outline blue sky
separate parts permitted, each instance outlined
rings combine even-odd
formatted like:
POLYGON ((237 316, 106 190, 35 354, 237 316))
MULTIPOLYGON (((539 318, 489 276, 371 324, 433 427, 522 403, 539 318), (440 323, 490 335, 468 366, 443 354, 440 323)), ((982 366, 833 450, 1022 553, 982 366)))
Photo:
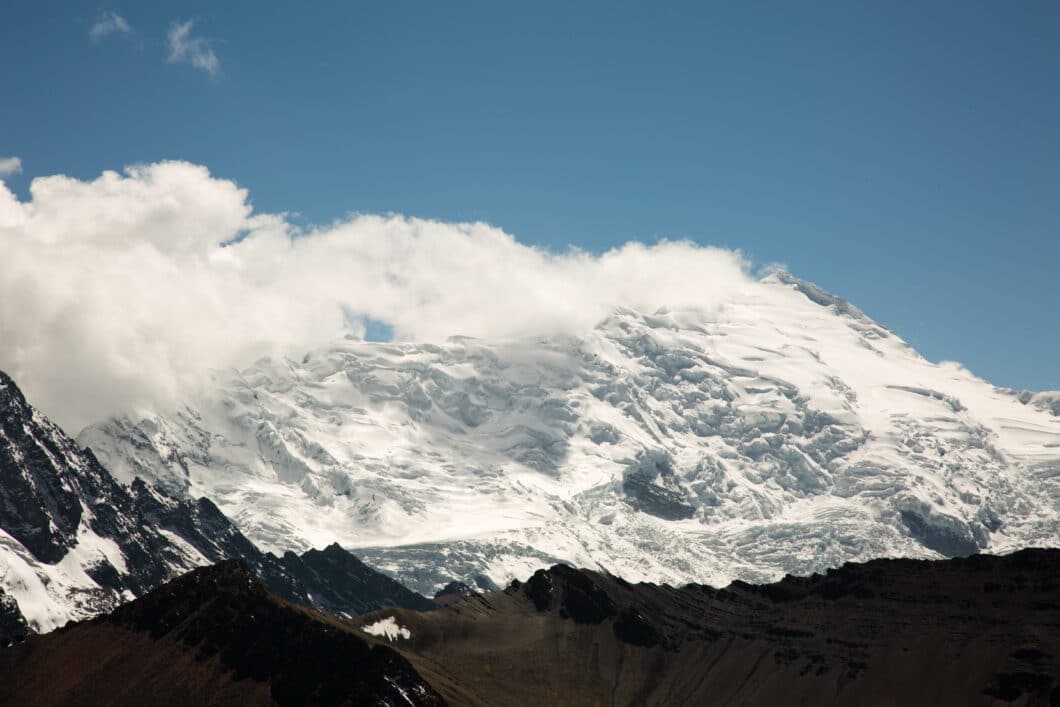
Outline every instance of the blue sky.
POLYGON ((1021 388, 1060 388, 1060 294, 1060 4, 1043 2, 745 3, 683 5, 563 3, 458 3, 354 2, 300 6, 256 3, 46 3, 0 9, 0 156, 19 156, 23 171, 5 178, 23 198, 33 176, 61 173, 85 179, 130 163, 182 158, 247 187, 258 210, 298 212, 306 223, 327 222, 351 212, 394 212, 446 220, 486 220, 527 242, 561 250, 571 243, 597 252, 632 239, 680 238, 740 249, 757 263, 784 262, 792 272, 843 296, 892 328, 931 359, 956 359, 995 383, 1021 388), (174 22, 190 21, 181 54, 171 58, 166 36, 174 22), (112 12, 129 25, 93 39, 92 27, 112 12))

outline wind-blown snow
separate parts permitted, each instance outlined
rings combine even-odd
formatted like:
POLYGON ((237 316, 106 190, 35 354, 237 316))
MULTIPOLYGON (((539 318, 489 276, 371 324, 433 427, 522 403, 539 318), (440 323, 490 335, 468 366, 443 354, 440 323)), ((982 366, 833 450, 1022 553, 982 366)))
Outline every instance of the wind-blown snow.
POLYGON ((634 580, 725 583, 736 577, 760 581, 882 555, 935 556, 1060 544, 1060 420, 1048 395, 1022 395, 987 384, 953 363, 930 364, 896 336, 849 304, 810 284, 781 273, 732 291, 712 309, 618 310, 582 335, 492 341, 458 338, 439 344, 384 344, 345 340, 295 359, 264 359, 246 369, 216 374, 211 392, 172 412, 90 426, 80 437, 118 476, 150 475, 171 489, 211 497, 254 541, 278 551, 338 542, 422 592, 432 591, 450 579, 484 574, 500 584, 556 560, 607 570, 634 580))

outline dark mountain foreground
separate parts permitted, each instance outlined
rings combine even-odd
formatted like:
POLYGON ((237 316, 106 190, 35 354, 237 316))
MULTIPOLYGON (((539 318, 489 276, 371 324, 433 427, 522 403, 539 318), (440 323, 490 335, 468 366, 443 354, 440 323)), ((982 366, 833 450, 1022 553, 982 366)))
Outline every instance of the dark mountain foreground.
POLYGON ((412 636, 396 643, 418 669, 450 703, 494 705, 1060 705, 1060 550, 1028 550, 1007 556, 980 556, 942 561, 884 560, 848 565, 827 574, 758 586, 737 583, 723 590, 702 586, 675 588, 645 584, 631 585, 614 577, 556 566, 502 592, 470 597, 438 613, 380 612, 357 619, 366 625, 392 615, 412 636))
POLYGON ((496 593, 461 592, 443 609, 427 612, 390 608, 345 621, 294 605, 271 594, 244 563, 228 562, 195 571, 103 617, 36 637, 0 652, 0 704, 260 704, 649 705, 1060 705, 1060 550, 1027 550, 1006 556, 979 556, 941 561, 879 560, 763 586, 736 583, 722 590, 693 585, 682 588, 629 583, 612 576, 557 565, 496 593))
POLYGON ((0 704, 7 705, 258 705, 442 705, 446 704, 398 651, 369 639, 365 634, 322 613, 290 603, 272 594, 244 562, 227 560, 214 566, 195 570, 102 617, 30 638, 25 642, 0 651, 0 704))

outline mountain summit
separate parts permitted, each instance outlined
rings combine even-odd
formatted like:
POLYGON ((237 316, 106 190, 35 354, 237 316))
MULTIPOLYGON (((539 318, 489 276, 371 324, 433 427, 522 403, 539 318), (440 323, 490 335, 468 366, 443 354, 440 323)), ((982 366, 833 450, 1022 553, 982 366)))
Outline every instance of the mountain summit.
POLYGON ((148 478, 173 494, 207 495, 257 543, 274 550, 303 549, 338 541, 421 592, 432 593, 454 578, 474 585, 482 574, 499 585, 556 561, 609 570, 635 580, 724 584, 735 578, 758 582, 881 556, 940 557, 1057 544, 1060 539, 1060 425, 1054 395, 1021 393, 993 386, 952 363, 933 364, 860 310, 818 287, 781 272, 736 292, 709 311, 618 311, 582 335, 499 342, 457 338, 436 344, 374 343, 346 340, 294 359, 264 359, 243 370, 217 373, 211 392, 176 409, 91 425, 79 437, 117 476, 148 478))

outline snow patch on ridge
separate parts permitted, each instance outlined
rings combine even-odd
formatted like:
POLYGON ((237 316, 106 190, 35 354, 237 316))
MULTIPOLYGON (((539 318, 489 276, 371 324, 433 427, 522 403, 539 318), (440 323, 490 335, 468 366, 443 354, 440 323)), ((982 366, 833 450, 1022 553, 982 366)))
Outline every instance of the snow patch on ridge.
POLYGON ((406 640, 411 639, 412 633, 408 628, 400 626, 397 622, 396 617, 391 616, 362 627, 362 631, 370 635, 377 637, 382 637, 392 642, 400 638, 406 640))

